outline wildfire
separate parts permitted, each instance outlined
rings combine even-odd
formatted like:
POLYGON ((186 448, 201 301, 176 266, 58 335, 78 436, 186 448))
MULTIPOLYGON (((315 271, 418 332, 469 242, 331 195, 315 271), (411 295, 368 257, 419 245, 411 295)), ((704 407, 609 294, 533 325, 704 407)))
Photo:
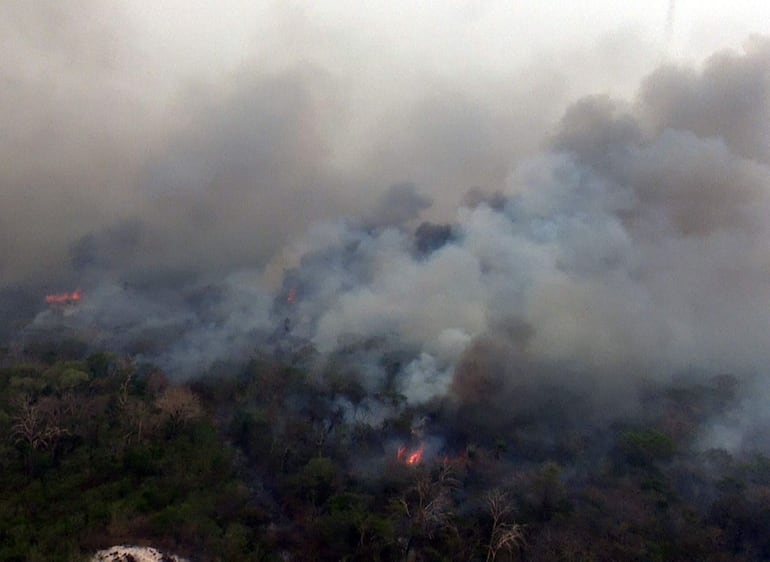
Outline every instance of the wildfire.
POLYGON ((296 292, 294 288, 293 288, 288 291, 288 292, 286 300, 287 303, 292 304, 295 302, 296 298, 296 292))
POLYGON ((74 292, 69 293, 47 294, 45 298, 46 303, 53 304, 64 304, 76 302, 81 299, 81 290, 78 288, 73 291, 74 292))
POLYGON ((424 444, 421 443, 417 449, 412 450, 408 450, 406 446, 402 446, 397 449, 397 460, 406 464, 411 465, 419 464, 422 460, 424 449, 424 444))

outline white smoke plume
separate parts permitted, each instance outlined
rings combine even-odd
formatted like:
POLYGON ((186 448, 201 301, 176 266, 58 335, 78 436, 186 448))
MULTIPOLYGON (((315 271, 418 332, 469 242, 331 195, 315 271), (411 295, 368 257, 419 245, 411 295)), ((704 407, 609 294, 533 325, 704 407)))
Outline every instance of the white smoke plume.
MULTIPOLYGON (((115 22, 130 22, 136 6, 122 10, 96 1, 80 8, 63 2, 56 16, 13 1, 3 8, 6 87, 0 95, 7 134, 0 139, 3 186, 0 199, 0 288, 6 296, 23 287, 82 286, 84 297, 76 315, 63 318, 42 310, 31 325, 35 330, 65 324, 90 333, 92 342, 125 350, 182 378, 200 374, 221 361, 239 361, 266 350, 283 358, 310 349, 314 366, 354 357, 363 386, 373 395, 390 386, 413 406, 476 391, 480 396, 558 372, 576 384, 599 384, 610 394, 642 378, 669 378, 688 371, 706 377, 727 372, 749 379, 758 389, 768 384, 770 313, 770 40, 752 36, 741 51, 721 50, 701 64, 677 62, 653 69, 654 49, 641 34, 630 31, 581 51, 564 46, 564 58, 543 56, 536 64, 516 60, 517 81, 498 71, 456 73, 439 49, 429 50, 428 60, 406 65, 392 37, 313 25, 300 9, 264 9, 304 39, 293 43, 276 30, 248 59, 179 86, 143 56, 137 36, 115 22), (493 357, 483 377, 472 366, 481 351, 493 357), (606 70, 633 68, 609 74, 622 86, 607 87, 606 70), (635 91, 628 84, 641 72, 647 73, 635 91), (360 60, 367 48, 383 57, 360 60), (155 92, 140 88, 151 77, 155 92)), ((470 16, 450 10, 445 24, 478 38, 459 23, 470 16)), ((730 426, 745 434, 757 404, 748 405, 749 414, 730 426)), ((472 17, 492 22, 497 3, 472 17)))

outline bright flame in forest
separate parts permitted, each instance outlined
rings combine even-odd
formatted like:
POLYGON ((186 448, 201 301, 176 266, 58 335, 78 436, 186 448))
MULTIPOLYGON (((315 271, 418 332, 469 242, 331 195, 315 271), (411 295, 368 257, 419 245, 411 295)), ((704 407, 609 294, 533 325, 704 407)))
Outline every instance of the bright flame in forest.
POLYGON ((397 450, 397 460, 405 463, 410 465, 414 465, 419 464, 422 460, 424 449, 424 444, 421 443, 418 448, 413 450, 409 450, 404 446, 399 447, 397 450))
POLYGON ((70 293, 49 294, 45 296, 46 303, 53 304, 63 304, 76 302, 81 299, 81 292, 79 288, 70 293))

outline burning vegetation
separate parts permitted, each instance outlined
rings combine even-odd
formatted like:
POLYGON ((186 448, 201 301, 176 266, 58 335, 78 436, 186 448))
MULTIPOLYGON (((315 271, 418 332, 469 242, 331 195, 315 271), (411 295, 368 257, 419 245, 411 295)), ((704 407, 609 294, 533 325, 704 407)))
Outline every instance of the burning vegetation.
POLYGON ((424 448, 424 444, 421 443, 416 449, 409 449, 405 446, 398 447, 396 455, 397 461, 409 465, 415 465, 421 463, 423 459, 424 448))
MULTIPOLYGON (((599 561, 649 559, 662 551, 669 560, 763 560, 770 551, 765 488, 770 484, 770 459, 761 455, 734 456, 723 450, 696 450, 701 429, 733 405, 737 389, 735 378, 723 377, 706 384, 684 380, 673 386, 651 384, 640 391, 645 413, 619 413, 611 425, 588 419, 559 420, 545 403, 516 411, 496 425, 475 426, 480 411, 457 420, 458 404, 438 403, 403 409, 400 419, 374 426, 339 407, 357 396, 355 386, 329 371, 319 378, 302 369, 265 359, 187 383, 170 381, 159 369, 108 353, 39 355, 30 350, 25 358, 0 368, 0 423, 11 438, 3 444, 0 558, 22 559, 31 546, 25 527, 35 525, 36 547, 50 560, 72 560, 110 544, 149 543, 194 559, 271 560, 274 552, 291 559, 337 560, 347 555, 369 560, 416 559, 549 561, 571 555, 599 561), (28 499, 36 494, 57 505, 56 510, 41 511, 28 499), (68 525, 66 536, 57 531, 62 520, 68 525), (393 456, 392 442, 404 439, 393 456)), ((577 408, 596 403, 590 395, 549 389, 550 398, 577 408)), ((474 402, 466 408, 485 408, 474 402)))
POLYGON ((48 294, 45 297, 45 302, 51 305, 67 305, 74 304, 80 301, 82 297, 81 290, 78 288, 71 292, 48 294))
MULTIPOLYGON (((42 157, 23 158, 30 140, 71 121, 103 124, 100 111, 83 120, 47 112, 5 156, 12 174, 0 209, 70 201, 69 185, 84 180, 83 202, 38 214, 71 231, 51 245, 15 216, 3 214, 2 231, 14 253, 0 255, 0 411, 0 445, 0 560, 77 560, 110 544, 151 544, 196 560, 462 560, 467 561, 770 560, 770 449, 769 390, 770 214, 770 41, 755 37, 742 53, 721 52, 696 69, 667 65, 646 76, 633 100, 591 96, 577 100, 539 136, 531 134, 532 96, 483 95, 483 79, 469 91, 445 87, 403 92, 416 106, 384 105, 369 118, 337 106, 336 98, 369 103, 370 86, 346 92, 345 73, 317 71, 313 63, 242 74, 222 91, 192 88, 184 119, 136 110, 102 143, 90 132, 42 157), (178 126, 145 144, 145 134, 125 135, 140 147, 124 153, 118 137, 142 113, 178 126), (359 153, 332 132, 344 127, 358 142, 372 128, 386 131, 359 153), (74 279, 87 288, 87 307, 79 290, 42 295, 41 287, 74 279), (49 273, 13 236, 16 232, 60 267, 49 273), (54 176, 53 198, 23 191, 54 176), (83 165, 82 173, 62 168, 71 156, 83 165), (390 184, 395 173, 423 181, 390 184), (74 158, 79 145, 104 149, 74 158), (380 185, 375 201, 363 201, 371 186, 380 185), (95 222, 76 221, 71 214, 82 210, 95 222)), ((7 100, 38 106, 41 77, 56 65, 83 57, 58 54, 25 66, 13 88, 35 73, 30 97, 13 90, 7 100)), ((86 70, 120 95, 136 90, 107 73, 120 58, 142 50, 111 48, 86 70)), ((59 33, 45 44, 78 34, 59 33)))

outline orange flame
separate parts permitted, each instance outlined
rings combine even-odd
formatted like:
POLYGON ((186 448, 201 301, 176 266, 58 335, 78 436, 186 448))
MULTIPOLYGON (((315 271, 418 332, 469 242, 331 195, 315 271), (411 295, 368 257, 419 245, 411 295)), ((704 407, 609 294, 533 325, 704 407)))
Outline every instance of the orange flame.
POLYGON ((406 462, 411 465, 421 462, 423 453, 423 447, 421 444, 420 448, 413 452, 407 457, 406 462))
POLYGON ((403 462, 409 465, 414 465, 419 464, 422 460, 424 449, 424 444, 421 443, 417 449, 408 452, 406 447, 402 446, 397 449, 397 459, 399 462, 403 462))
POLYGON ((70 293, 66 293, 50 294, 45 296, 46 303, 53 304, 62 304, 76 302, 81 299, 81 291, 78 287, 77 289, 70 293))
POLYGON ((293 288, 288 291, 287 299, 286 297, 286 299, 287 303, 291 304, 295 302, 296 298, 296 292, 294 288, 293 288))

